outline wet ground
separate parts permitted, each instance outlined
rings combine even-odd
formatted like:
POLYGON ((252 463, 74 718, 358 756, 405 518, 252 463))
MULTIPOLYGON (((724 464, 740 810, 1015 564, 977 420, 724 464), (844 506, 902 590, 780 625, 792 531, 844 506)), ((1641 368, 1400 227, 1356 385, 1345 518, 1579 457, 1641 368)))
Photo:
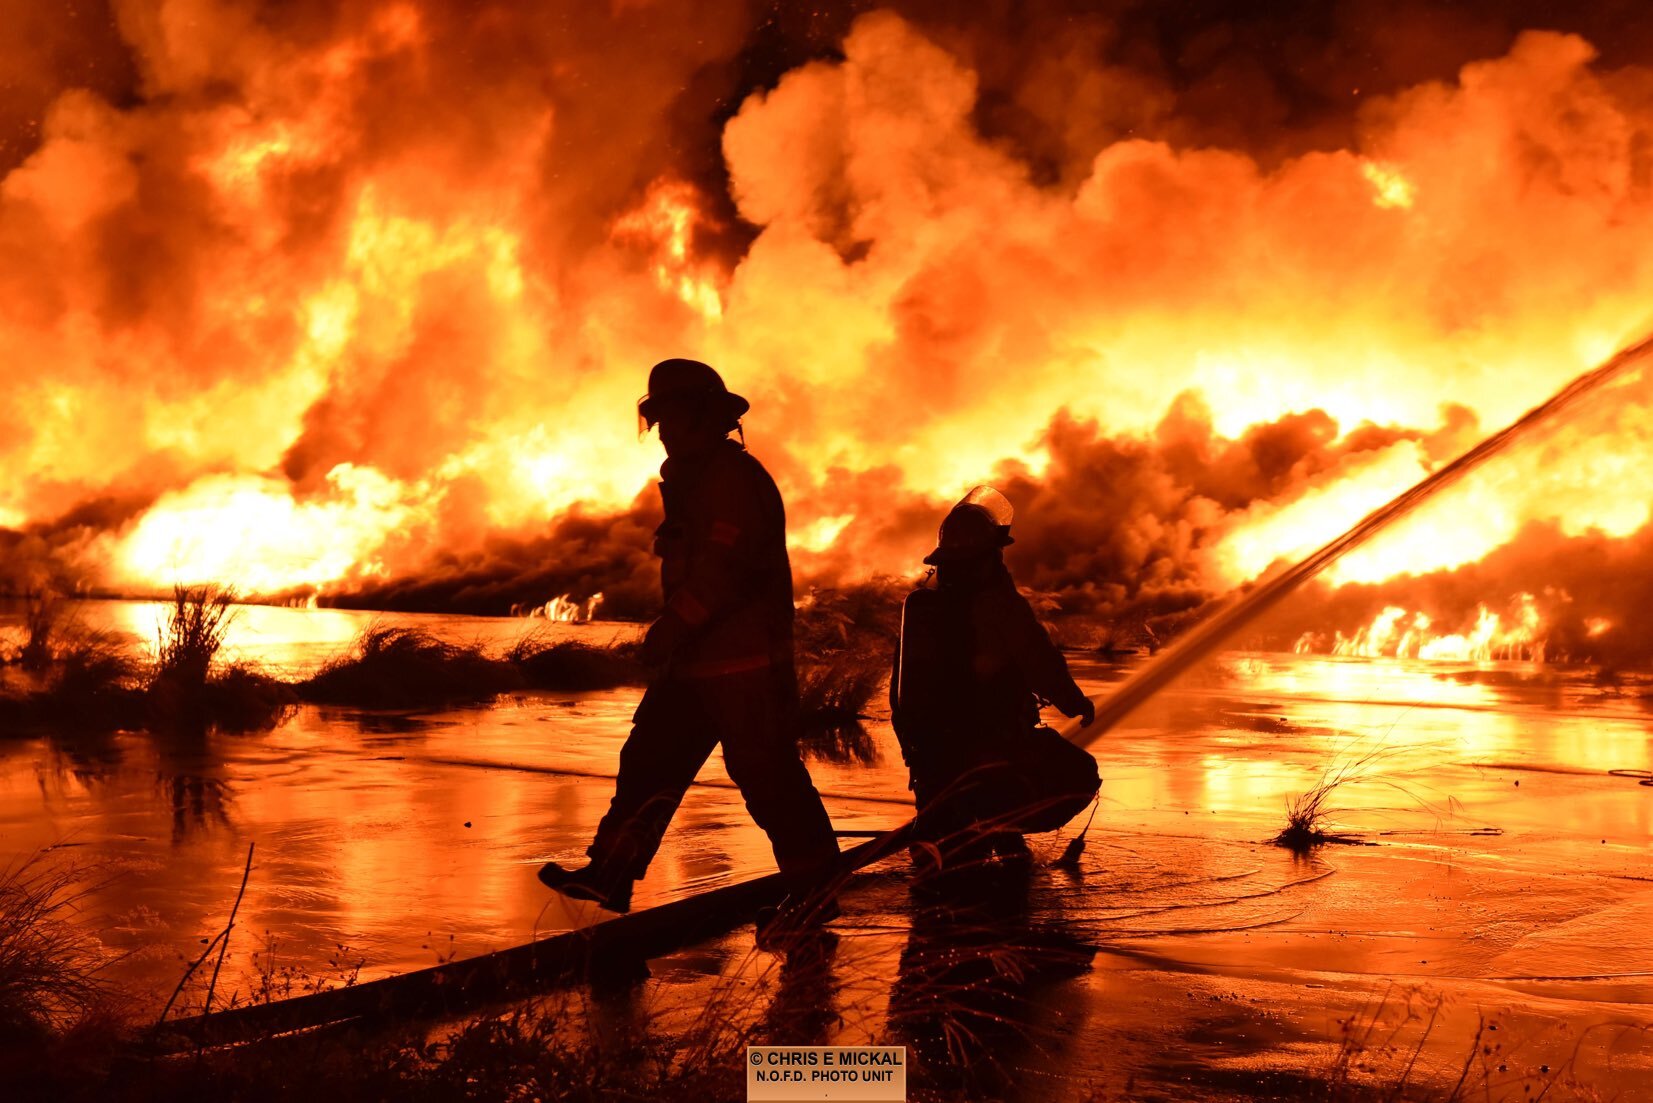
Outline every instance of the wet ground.
MULTIPOLYGON (((902 1036, 943 1080, 953 1065, 1025 1099, 1082 1097, 1094 1088, 1127 1099, 1296 1097, 1302 1079, 1473 1087, 1475 1098, 1565 1097, 1575 1078, 1621 1100, 1653 1096, 1653 793, 1633 773, 1653 769, 1653 719, 1641 680, 1602 685, 1589 670, 1232 654, 1194 675, 1098 744, 1104 796, 1077 869, 1045 865, 961 900, 913 894, 903 861, 877 868, 848 895, 834 945, 787 965, 754 949, 750 927, 656 963, 652 981, 620 1000, 683 1019, 721 995, 813 1042, 902 1036), (1361 841, 1296 855, 1271 844, 1290 797, 1329 780, 1332 826, 1361 841)), ((629 690, 574 697, 535 693, 437 715, 385 715, 306 707, 275 732, 177 744, 134 732, 95 739, 0 739, 0 859, 51 846, 116 873, 84 917, 120 952, 122 978, 163 998, 202 943, 224 925, 252 841, 256 856, 225 971, 240 992, 383 975, 513 944, 601 917, 550 897, 532 876, 542 860, 576 858, 609 799, 613 763, 638 694, 629 690)), ((767 871, 771 858, 714 757, 686 801, 635 903, 640 907, 767 871)), ((904 776, 887 724, 874 720, 856 754, 813 758, 810 765, 839 829, 877 829, 906 819, 904 776)), ((235 643, 244 653, 298 674, 344 646, 369 617, 329 611, 254 610, 239 623, 235 643)), ((511 640, 524 622, 400 617, 459 639, 511 640)), ((94 614, 143 639, 152 611, 112 605, 94 614)), ((1100 695, 1121 668, 1074 660, 1083 685, 1100 695)), ((1070 841, 1077 826, 1034 842, 1048 864, 1070 841)), ((606 640, 614 626, 558 629, 606 640)))

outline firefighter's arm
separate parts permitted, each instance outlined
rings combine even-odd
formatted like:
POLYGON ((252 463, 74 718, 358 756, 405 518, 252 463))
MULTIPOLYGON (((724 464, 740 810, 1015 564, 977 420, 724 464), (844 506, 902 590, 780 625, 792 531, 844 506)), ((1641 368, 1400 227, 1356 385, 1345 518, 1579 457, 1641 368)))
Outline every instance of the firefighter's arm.
POLYGON ((677 588, 661 616, 650 628, 644 647, 658 653, 669 653, 678 643, 718 617, 738 599, 750 572, 751 548, 762 520, 755 488, 737 471, 718 472, 707 496, 712 513, 707 539, 682 585, 677 588))
POLYGON ((1048 701, 1069 717, 1081 717, 1087 727, 1094 719, 1094 705, 1073 680, 1063 655, 1050 639, 1026 600, 1017 595, 1006 603, 1009 607, 1007 639, 1016 663, 1028 685, 1042 698, 1048 701))

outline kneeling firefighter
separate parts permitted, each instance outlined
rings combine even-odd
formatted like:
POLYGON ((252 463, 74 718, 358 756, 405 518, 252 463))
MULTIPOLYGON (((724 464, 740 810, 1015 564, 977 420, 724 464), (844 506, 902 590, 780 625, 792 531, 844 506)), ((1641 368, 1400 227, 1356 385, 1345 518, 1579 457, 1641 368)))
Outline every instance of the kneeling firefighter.
POLYGON ((1040 708, 1047 703, 1088 725, 1094 721, 1095 707, 1074 682, 1064 659, 1015 586, 1001 552, 1011 542, 1012 505, 996 490, 983 486, 973 489, 941 522, 937 548, 924 560, 936 568, 934 588, 921 586, 906 598, 891 684, 892 719, 908 768, 917 806, 919 838, 935 844, 947 865, 992 856, 1026 856, 1023 834, 1055 830, 1094 800, 1101 783, 1093 756, 1040 724, 1040 708))

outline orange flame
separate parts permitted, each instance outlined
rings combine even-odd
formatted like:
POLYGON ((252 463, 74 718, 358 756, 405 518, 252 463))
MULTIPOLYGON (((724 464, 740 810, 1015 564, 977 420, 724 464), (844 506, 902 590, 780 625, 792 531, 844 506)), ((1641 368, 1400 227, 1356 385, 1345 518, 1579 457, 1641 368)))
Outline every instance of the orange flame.
POLYGON ((1480 604, 1474 624, 1466 632, 1441 634, 1433 631, 1435 619, 1423 612, 1412 613, 1398 605, 1387 606, 1368 624, 1349 637, 1336 630, 1329 641, 1313 632, 1302 635, 1293 647, 1300 654, 1327 651, 1336 656, 1375 658, 1405 658, 1433 661, 1473 661, 1518 660, 1544 663, 1548 644, 1547 631, 1532 594, 1523 592, 1516 599, 1517 608, 1509 621, 1480 604))
MULTIPOLYGON (((43 524, 101 496, 152 504, 97 543, 115 584, 136 589, 215 579, 255 592, 321 592, 484 548, 494 535, 534 533, 573 508, 626 509, 660 461, 629 430, 645 367, 666 354, 702 355, 754 402, 751 437, 794 504, 792 546, 810 560, 892 572, 913 567, 933 529, 885 504, 947 500, 1005 465, 1036 479, 1052 460, 1045 429, 1063 409, 1126 441, 1149 441, 1178 395, 1200 392, 1223 441, 1294 411, 1324 410, 1339 424, 1314 461, 1234 475, 1265 493, 1199 485, 1186 517, 1120 516, 1116 526, 1178 547, 1208 589, 1239 584, 1322 542, 1461 448, 1441 404, 1468 411, 1469 434, 1502 424, 1638 330, 1653 292, 1653 202, 1642 161, 1653 109, 1595 66, 1591 45, 1572 35, 1525 32, 1506 54, 1374 103, 1352 147, 1273 159, 1143 137, 1100 138, 1052 185, 979 124, 982 76, 911 23, 884 11, 855 20, 837 60, 806 63, 745 100, 716 137, 727 177, 636 154, 663 148, 691 75, 716 69, 717 36, 603 62, 604 95, 575 55, 469 70, 439 9, 408 3, 368 6, 299 35, 206 1, 157 7, 121 25, 142 65, 142 96, 125 106, 80 89, 58 96, 33 151, 0 182, 0 358, 29 368, 2 383, 0 525, 43 524), (742 247, 707 245, 731 205, 742 221, 742 247), (454 72, 479 82, 456 109, 454 72), (1337 448, 1373 432, 1393 435, 1378 447, 1337 448)), ((1616 407, 1496 467, 1336 566, 1332 582, 1376 582, 1477 561, 1535 521, 1622 537, 1646 525, 1653 496, 1653 425, 1644 396, 1627 392, 1616 407)), ((1404 609, 1347 641, 1350 648, 1412 654, 1542 652, 1538 630, 1495 617, 1444 637, 1404 609)), ((626 5, 591 19, 649 19, 626 5)))

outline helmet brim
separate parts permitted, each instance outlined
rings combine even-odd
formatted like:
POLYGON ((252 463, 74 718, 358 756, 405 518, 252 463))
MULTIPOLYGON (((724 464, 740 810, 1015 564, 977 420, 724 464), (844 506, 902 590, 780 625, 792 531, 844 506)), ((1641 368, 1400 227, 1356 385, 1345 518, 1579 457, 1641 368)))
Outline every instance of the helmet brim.
POLYGON ((1005 535, 1000 542, 989 545, 947 548, 939 545, 921 561, 926 564, 934 565, 987 556, 1015 542, 1009 535, 1005 535))
POLYGON ((686 399, 708 401, 721 406, 724 413, 733 421, 739 421, 750 409, 750 403, 741 395, 725 391, 688 391, 684 392, 668 392, 661 394, 645 394, 637 403, 638 414, 645 427, 651 427, 660 420, 660 409, 665 404, 686 399))

